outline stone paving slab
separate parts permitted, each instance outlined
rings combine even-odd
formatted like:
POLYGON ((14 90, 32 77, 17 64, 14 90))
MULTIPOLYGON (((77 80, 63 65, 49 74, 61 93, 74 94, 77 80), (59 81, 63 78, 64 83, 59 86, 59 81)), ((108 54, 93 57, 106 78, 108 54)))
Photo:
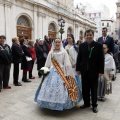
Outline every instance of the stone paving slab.
MULTIPOLYGON (((91 108, 90 108, 83 110, 79 109, 79 106, 84 103, 83 102, 82 100, 79 105, 76 107, 70 110, 66 110, 61 112, 48 110, 39 108, 37 104, 34 101, 34 97, 36 90, 39 85, 41 80, 37 75, 36 64, 34 68, 33 74, 36 78, 34 81, 33 79, 31 83, 23 83, 22 81, 23 86, 19 87, 14 86, 13 84, 13 80, 12 75, 13 75, 12 66, 11 69, 10 84, 12 87, 12 89, 10 90, 2 90, 2 92, 0 94, 0 120, 120 120, 120 82, 119 77, 120 79, 120 74, 117 74, 117 80, 113 82, 113 93, 110 95, 105 97, 107 98, 105 102, 98 102, 98 106, 99 112, 96 114, 91 111, 91 108)), ((20 80, 21 82, 22 75, 22 71, 20 71, 20 80)))

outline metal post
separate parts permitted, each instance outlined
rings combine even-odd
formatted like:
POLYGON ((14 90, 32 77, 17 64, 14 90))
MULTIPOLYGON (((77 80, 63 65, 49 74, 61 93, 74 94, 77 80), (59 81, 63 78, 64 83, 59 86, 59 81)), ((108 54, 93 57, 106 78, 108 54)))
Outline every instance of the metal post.
POLYGON ((61 41, 62 39, 62 32, 61 34, 61 41))

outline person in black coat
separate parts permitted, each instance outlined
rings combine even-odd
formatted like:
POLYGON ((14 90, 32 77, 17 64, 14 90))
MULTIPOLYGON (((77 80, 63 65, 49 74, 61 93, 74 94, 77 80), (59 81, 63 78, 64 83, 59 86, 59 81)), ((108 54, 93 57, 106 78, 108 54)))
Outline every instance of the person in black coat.
POLYGON ((22 49, 19 42, 18 38, 12 38, 12 44, 13 42, 11 49, 12 53, 13 65, 13 84, 16 86, 22 86, 22 85, 19 81, 18 83, 19 75, 19 65, 21 62, 23 54, 22 49))
POLYGON ((28 41, 26 39, 22 38, 20 40, 21 47, 23 51, 24 55, 22 56, 21 69, 23 70, 23 74, 22 81, 25 82, 32 82, 28 79, 27 78, 27 72, 31 70, 32 68, 32 56, 30 52, 27 44, 28 44, 28 41), (30 59, 28 60, 27 58, 31 58, 31 61, 30 59))
POLYGON ((46 34, 44 37, 44 45, 46 46, 48 53, 50 51, 51 47, 51 42, 48 36, 46 34))
POLYGON ((0 93, 2 88, 7 89, 11 89, 11 86, 8 85, 9 81, 10 74, 10 70, 12 61, 12 57, 11 50, 9 45, 5 44, 6 37, 3 35, 1 35, 0 38, 0 93))
POLYGON ((40 44, 36 47, 35 51, 36 50, 37 64, 38 76, 41 77, 41 73, 38 71, 43 67, 44 67, 48 53, 48 51, 45 45, 44 44, 44 40, 40 39, 38 43, 40 44))
POLYGON ((107 28, 105 27, 103 28, 102 29, 102 37, 98 38, 98 42, 102 44, 104 44, 104 43, 108 45, 109 49, 109 52, 113 54, 114 56, 114 39, 111 37, 107 35, 107 28))
POLYGON ((77 56, 76 70, 78 74, 81 74, 82 80, 82 91, 84 103, 80 108, 85 108, 90 107, 90 93, 91 91, 92 101, 93 112, 98 112, 97 107, 97 91, 98 81, 98 77, 99 77, 103 76, 104 72, 104 56, 103 49, 102 45, 94 41, 93 42, 94 35, 94 31, 92 30, 88 30, 85 32, 86 40, 84 43, 80 44, 79 49, 78 58, 77 56))

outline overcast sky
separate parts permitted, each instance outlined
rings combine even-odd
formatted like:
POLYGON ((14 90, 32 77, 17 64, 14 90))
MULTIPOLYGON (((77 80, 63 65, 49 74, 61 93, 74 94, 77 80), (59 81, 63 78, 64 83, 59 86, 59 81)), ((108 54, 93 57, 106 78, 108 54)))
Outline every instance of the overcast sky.
POLYGON ((116 8, 117 10, 116 2, 119 0, 74 0, 75 4, 82 2, 87 2, 91 4, 94 8, 100 5, 100 4, 104 4, 109 8, 111 13, 111 17, 114 16, 115 18, 116 8))

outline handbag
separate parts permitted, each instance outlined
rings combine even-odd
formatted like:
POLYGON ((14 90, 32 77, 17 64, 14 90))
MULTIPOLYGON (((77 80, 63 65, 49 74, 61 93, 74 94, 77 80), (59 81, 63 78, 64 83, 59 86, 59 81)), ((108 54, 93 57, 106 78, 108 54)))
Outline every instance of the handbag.
POLYGON ((26 56, 26 60, 29 61, 33 60, 32 59, 31 57, 26 56))

